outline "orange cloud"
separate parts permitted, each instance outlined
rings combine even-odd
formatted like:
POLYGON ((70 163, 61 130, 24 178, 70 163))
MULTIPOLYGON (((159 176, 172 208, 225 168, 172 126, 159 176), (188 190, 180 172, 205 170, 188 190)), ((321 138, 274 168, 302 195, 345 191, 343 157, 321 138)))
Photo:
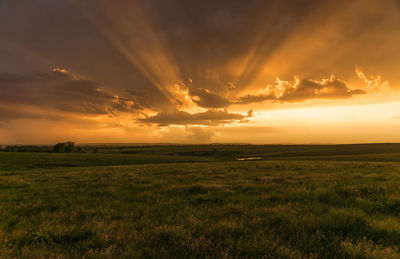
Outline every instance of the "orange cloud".
POLYGON ((286 101, 288 102, 303 101, 309 99, 314 99, 318 98, 323 99, 344 98, 348 98, 358 94, 365 94, 365 91, 358 89, 350 89, 344 81, 336 78, 333 74, 329 78, 320 80, 306 79, 301 80, 296 76, 293 81, 284 81, 277 78, 273 85, 268 85, 264 92, 256 95, 248 94, 239 98, 238 104, 245 104, 258 102, 262 102, 268 100, 286 101))
POLYGON ((370 91, 377 91, 387 89, 389 88, 389 82, 387 81, 383 81, 381 77, 382 76, 374 76, 366 75, 361 67, 357 67, 355 71, 357 75, 366 85, 366 89, 370 91))

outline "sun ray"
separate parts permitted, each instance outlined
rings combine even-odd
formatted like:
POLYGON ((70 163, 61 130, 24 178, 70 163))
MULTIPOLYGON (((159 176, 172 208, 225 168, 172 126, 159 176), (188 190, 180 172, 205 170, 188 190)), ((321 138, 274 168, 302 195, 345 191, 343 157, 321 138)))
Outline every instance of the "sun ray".
POLYGON ((179 68, 175 61, 167 42, 162 38, 150 16, 143 6, 137 0, 132 1, 99 1, 97 10, 86 9, 84 4, 81 4, 82 9, 94 22, 97 26, 129 61, 143 73, 148 80, 152 82, 154 86, 164 94, 173 105, 179 106, 183 106, 187 105, 187 99, 183 97, 185 88, 182 82, 184 81, 180 73, 179 68))

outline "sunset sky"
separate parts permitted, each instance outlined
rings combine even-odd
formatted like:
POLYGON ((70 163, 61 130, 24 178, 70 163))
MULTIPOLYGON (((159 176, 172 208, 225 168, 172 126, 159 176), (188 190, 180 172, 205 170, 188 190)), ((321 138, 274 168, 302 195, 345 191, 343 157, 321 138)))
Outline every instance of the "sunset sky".
POLYGON ((255 144, 296 143, 341 143, 400 142, 400 0, 210 0, 195 1, 183 0, 63 0, 0 0, 0 144, 48 144, 69 140, 81 143, 251 143, 255 144))

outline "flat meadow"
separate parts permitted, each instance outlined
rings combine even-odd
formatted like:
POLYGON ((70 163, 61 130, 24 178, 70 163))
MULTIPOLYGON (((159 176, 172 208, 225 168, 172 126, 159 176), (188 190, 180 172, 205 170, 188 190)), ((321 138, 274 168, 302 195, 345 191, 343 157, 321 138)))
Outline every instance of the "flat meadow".
POLYGON ((377 144, 372 145, 304 146, 257 146, 223 145, 104 148, 92 153, 0 152, 0 254, 2 258, 291 258, 400 258, 400 145, 377 144), (261 161, 237 161, 237 158, 260 156, 261 161))

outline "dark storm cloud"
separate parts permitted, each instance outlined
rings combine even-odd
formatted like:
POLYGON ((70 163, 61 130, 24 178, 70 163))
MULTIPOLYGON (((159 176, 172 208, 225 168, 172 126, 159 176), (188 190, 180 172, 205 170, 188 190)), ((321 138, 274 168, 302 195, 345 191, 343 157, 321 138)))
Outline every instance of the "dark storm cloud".
MULTIPOLYGON (((48 108, 66 112, 71 112, 89 114, 109 114, 115 111, 127 111, 131 112, 142 108, 131 101, 114 96, 102 90, 98 83, 88 80, 81 79, 68 73, 67 71, 59 69, 55 69, 46 73, 39 73, 32 75, 24 75, 4 73, 0 74, 0 104, 21 105, 28 105, 35 106, 39 108, 48 108)), ((34 115, 25 115, 29 117, 34 115)), ((17 118, 23 115, 18 115, 17 118)))
POLYGON ((191 95, 193 102, 194 102, 199 106, 205 108, 221 108, 229 106, 231 102, 229 99, 224 97, 219 94, 208 91, 210 90, 198 88, 194 89, 189 88, 189 94, 191 95))
POLYGON ((158 126, 179 125, 213 125, 228 124, 236 122, 243 122, 248 120, 246 119, 253 116, 251 109, 246 116, 238 113, 229 113, 228 111, 216 110, 209 110, 204 112, 194 113, 193 114, 183 111, 177 111, 169 113, 161 112, 155 115, 146 118, 138 119, 138 123, 139 122, 146 124, 157 124, 158 126))
MULTIPOLYGON (((142 14, 146 16, 153 26, 154 33, 172 53, 183 79, 192 78, 198 88, 205 88, 215 91, 223 91, 226 83, 233 82, 243 87, 256 75, 270 56, 320 3, 316 0, 274 0, 270 1, 258 0, 241 1, 237 0, 210 1, 212 0, 198 1, 174 0, 169 1, 155 0, 141 0, 131 1, 121 0, 107 1, 89 0, 85 1, 71 0, 60 1, 42 0, 33 1, 29 0, 4 0, 0 16, 0 38, 4 38, 18 44, 46 60, 44 65, 69 67, 76 72, 107 86, 111 86, 119 90, 135 90, 145 102, 159 110, 167 101, 165 96, 137 66, 131 64, 128 57, 105 35, 99 25, 89 19, 81 7, 84 6, 99 17, 101 24, 107 24, 114 19, 107 11, 110 7, 114 7, 124 19, 121 27, 114 28, 115 34, 121 37, 121 41, 129 46, 126 37, 133 31, 144 38, 148 36, 148 29, 136 21, 134 6, 140 6, 143 10, 142 14), (250 57, 245 70, 239 78, 225 69, 225 65, 234 59, 250 57), (215 76, 210 77, 210 70, 215 76), (252 51, 255 55, 249 56, 252 51)), ((134 49, 130 56, 136 56, 141 49, 134 49)), ((16 54, 12 59, 24 60, 16 54)))
POLYGON ((295 78, 295 82, 278 80, 274 85, 268 87, 265 94, 253 95, 246 95, 239 98, 238 104, 256 103, 271 100, 291 102, 302 101, 310 99, 333 99, 348 98, 358 94, 367 94, 364 90, 357 89, 355 90, 350 89, 345 82, 337 78, 332 75, 329 79, 324 79, 321 81, 306 79, 300 80, 295 78))
MULTIPOLYGON (((80 1, 70 0, 61 1, 43 0, 32 1, 28 0, 4 0, 0 10, 0 68, 0 72, 18 73, 27 74, 39 70, 44 70, 53 67, 68 67, 76 73, 97 82, 113 92, 132 90, 138 93, 146 103, 157 109, 164 108, 167 102, 165 96, 143 75, 139 69, 131 64, 125 55, 118 50, 114 44, 107 39, 101 32, 81 11, 78 5, 80 1), (7 44, 1 44, 3 40, 7 40, 7 44), (31 71, 33 66, 35 70, 31 71)), ((99 4, 93 1, 93 8, 99 4)))

